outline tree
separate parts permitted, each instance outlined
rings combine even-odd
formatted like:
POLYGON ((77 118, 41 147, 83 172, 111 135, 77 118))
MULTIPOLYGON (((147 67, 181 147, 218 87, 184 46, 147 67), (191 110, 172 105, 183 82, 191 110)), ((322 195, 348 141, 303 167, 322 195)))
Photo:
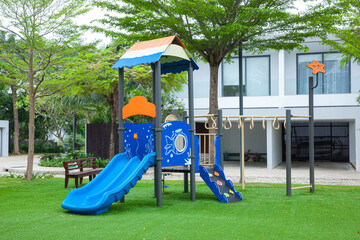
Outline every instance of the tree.
POLYGON ((10 34, 14 34, 16 39, 16 44, 9 44, 5 41, 0 40, 0 59, 9 65, 23 75, 24 83, 24 87, 29 97, 29 146, 27 164, 27 168, 25 174, 25 180, 32 180, 34 151, 35 129, 35 102, 38 98, 51 95, 71 85, 68 79, 59 79, 48 75, 56 68, 60 67, 67 57, 83 49, 80 45, 79 34, 79 28, 74 25, 72 21, 74 18, 87 11, 85 0, 0 0, 0 30, 10 34), (6 54, 11 51, 11 55, 6 54), (14 53, 17 57, 13 58, 14 53), (7 52, 3 51, 8 48, 7 52))
POLYGON ((291 50, 295 48, 306 51, 307 47, 300 44, 307 38, 324 34, 321 30, 326 26, 333 24, 333 17, 338 10, 334 7, 322 7, 314 8, 313 11, 301 14, 289 12, 294 0, 179 0, 172 1, 168 0, 123 0, 121 5, 118 1, 103 1, 99 0, 94 3, 109 12, 115 12, 116 16, 108 14, 100 22, 105 25, 106 29, 94 28, 98 31, 102 31, 114 37, 124 37, 132 41, 142 40, 176 34, 186 43, 189 48, 197 53, 210 64, 210 76, 209 113, 216 113, 218 108, 218 72, 220 63, 242 43, 242 48, 249 52, 261 52, 268 49, 283 50, 291 50))
MULTIPOLYGON (((103 50, 87 51, 89 52, 79 55, 72 62, 73 66, 63 73, 66 75, 78 76, 78 83, 68 90, 68 94, 72 95, 83 96, 94 94, 102 97, 107 104, 110 110, 110 121, 111 125, 110 144, 109 156, 110 160, 115 154, 115 151, 116 121, 118 114, 118 72, 110 68, 120 57, 124 53, 122 50, 118 51, 115 47, 110 47, 103 50)), ((152 81, 152 71, 150 67, 142 65, 132 68, 128 68, 125 72, 125 91, 129 100, 133 96, 141 95, 146 97, 151 101, 152 95, 151 91, 152 81)), ((167 74, 162 79, 162 88, 167 100, 163 102, 169 107, 181 107, 171 94, 176 91, 180 91, 186 82, 186 79, 183 74, 167 74)))
POLYGON ((329 39, 324 39, 323 43, 330 46, 335 50, 340 51, 343 55, 342 64, 349 63, 352 58, 354 62, 360 63, 360 2, 357 0, 342 0, 338 2, 335 5, 344 10, 344 15, 342 19, 343 20, 340 25, 332 25, 328 32, 334 35, 341 41, 329 39))
POLYGON ((58 138, 62 145, 65 153, 69 152, 65 144, 64 137, 66 133, 65 129, 71 121, 72 117, 72 112, 68 110, 68 106, 64 100, 64 97, 57 95, 51 95, 53 96, 46 97, 38 100, 36 104, 35 111, 38 116, 42 116, 44 118, 46 126, 49 132, 53 135, 58 138))
MULTIPOLYGON (((21 79, 18 79, 19 75, 17 70, 8 65, 6 62, 2 61, 0 64, 0 82, 6 83, 6 84, 10 85, 12 95, 13 115, 13 154, 20 154, 19 141, 19 115, 17 106, 16 102, 17 96, 17 91, 22 83, 21 79)), ((6 42, 9 46, 15 44, 15 38, 13 34, 9 35, 1 31, 0 34, 0 41, 6 42)), ((3 54, 11 55, 14 60, 18 57, 7 49, 3 49, 3 54)))

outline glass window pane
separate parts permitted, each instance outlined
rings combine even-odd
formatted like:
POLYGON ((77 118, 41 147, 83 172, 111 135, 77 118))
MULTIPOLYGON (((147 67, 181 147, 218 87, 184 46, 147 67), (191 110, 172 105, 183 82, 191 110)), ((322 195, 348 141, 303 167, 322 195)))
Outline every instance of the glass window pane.
POLYGON ((232 58, 231 61, 233 62, 228 63, 224 62, 223 65, 223 85, 225 86, 229 86, 238 85, 239 81, 238 60, 238 58, 232 58))
POLYGON ((324 61, 326 73, 324 75, 323 92, 324 94, 339 93, 349 93, 350 91, 350 82, 349 65, 343 66, 345 67, 340 68, 340 64, 342 57, 341 58, 341 53, 330 53, 328 54, 324 54, 324 61))
POLYGON ((249 96, 268 96, 269 94, 270 81, 269 76, 269 57, 250 57, 246 59, 246 95, 249 96))
MULTIPOLYGON (((307 54, 305 55, 297 55, 298 59, 297 74, 297 93, 300 94, 308 94, 308 86, 309 88, 308 80, 310 76, 314 76, 311 69, 306 66, 306 65, 312 63, 314 59, 320 63, 322 62, 322 54, 307 54)), ((321 89, 322 88, 318 87, 314 89, 314 93, 321 93, 321 89)), ((322 78, 320 78, 319 86, 323 85, 322 84, 322 78)), ((315 83, 315 78, 314 81, 315 83)))
MULTIPOLYGON (((238 58, 232 58, 230 63, 228 63, 224 61, 223 64, 223 77, 222 81, 223 89, 223 96, 239 96, 239 83, 238 58)), ((243 58, 243 84, 245 81, 245 61, 243 58)), ((245 94, 245 86, 243 91, 245 94)))

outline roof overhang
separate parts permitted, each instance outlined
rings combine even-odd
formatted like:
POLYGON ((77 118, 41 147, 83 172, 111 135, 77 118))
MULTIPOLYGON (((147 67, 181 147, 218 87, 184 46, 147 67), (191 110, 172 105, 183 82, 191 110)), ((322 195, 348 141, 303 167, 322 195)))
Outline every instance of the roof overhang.
POLYGON ((185 46, 177 36, 171 36, 167 37, 153 40, 141 42, 135 44, 130 48, 127 51, 111 68, 116 69, 126 67, 132 67, 141 64, 150 64, 155 62, 160 61, 161 65, 161 74, 172 73, 179 73, 187 70, 190 62, 194 70, 200 69, 199 68, 192 58, 185 46))

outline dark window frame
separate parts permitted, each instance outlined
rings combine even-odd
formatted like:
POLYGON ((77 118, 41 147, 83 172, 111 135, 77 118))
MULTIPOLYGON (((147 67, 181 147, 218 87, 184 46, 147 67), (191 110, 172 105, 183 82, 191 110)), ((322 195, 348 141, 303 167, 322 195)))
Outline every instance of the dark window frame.
MULTIPOLYGON (((271 96, 271 55, 259 55, 255 56, 244 56, 242 57, 244 61, 244 72, 245 70, 244 76, 245 74, 244 85, 245 87, 243 88, 244 94, 244 96, 247 96, 247 88, 246 90, 247 82, 246 74, 247 68, 247 59, 250 58, 268 57, 269 71, 268 75, 269 79, 269 94, 264 96, 271 96)), ((225 96, 224 93, 224 61, 225 63, 224 59, 222 62, 221 69, 221 91, 222 97, 235 97, 238 95, 232 96, 225 96)), ((237 55, 233 57, 230 58, 232 59, 238 59, 237 55)), ((240 86, 238 85, 227 85, 230 86, 240 86)))
MULTIPOLYGON (((301 93, 299 93, 299 75, 298 77, 299 69, 299 65, 298 56, 303 55, 312 55, 321 54, 322 56, 322 64, 324 61, 324 55, 327 54, 337 53, 341 53, 342 52, 335 51, 332 51, 328 52, 317 52, 301 53, 297 53, 296 56, 296 94, 299 95, 305 95, 301 93)), ((352 81, 351 76, 351 65, 349 62, 348 66, 349 70, 348 72, 349 76, 349 92, 345 93, 327 93, 329 94, 323 93, 323 89, 322 88, 322 93, 319 93, 323 95, 336 94, 350 94, 351 92, 351 85, 352 81)), ((323 78, 323 74, 321 74, 321 78, 323 78)), ((318 92, 317 94, 319 94, 318 92)), ((314 80, 315 82, 315 79, 314 80)))

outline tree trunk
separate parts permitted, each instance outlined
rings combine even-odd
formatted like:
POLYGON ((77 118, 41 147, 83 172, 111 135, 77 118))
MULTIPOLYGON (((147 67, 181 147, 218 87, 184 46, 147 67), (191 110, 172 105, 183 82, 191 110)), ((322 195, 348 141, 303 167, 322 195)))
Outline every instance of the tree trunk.
POLYGON ((63 137, 62 138, 61 136, 57 138, 59 139, 61 143, 65 153, 66 153, 67 155, 68 151, 65 144, 63 137))
MULTIPOLYGON (((209 63, 210 65, 210 82, 209 103, 209 114, 217 114, 218 110, 218 79, 219 63, 209 63)), ((209 152, 211 148, 212 149, 216 149, 214 143, 215 137, 214 135, 210 135, 209 138, 209 152)), ((209 162, 214 165, 214 154, 209 153, 209 162)), ((218 130, 214 129, 209 129, 209 133, 212 134, 216 134, 218 130)), ((210 127, 212 122, 213 121, 210 121, 210 127)))
POLYGON ((28 73, 29 83, 29 128, 28 149, 28 153, 27 166, 24 178, 26 180, 32 180, 33 168, 34 156, 35 134, 35 98, 34 83, 33 62, 33 53, 32 49, 29 49, 29 69, 28 73))
POLYGON ((109 157, 110 161, 115 155, 115 153, 116 147, 115 149, 116 139, 116 130, 117 132, 116 123, 116 110, 114 106, 112 106, 111 108, 110 106, 111 112, 111 125, 110 142, 109 157))
POLYGON ((60 128, 58 122, 54 119, 53 118, 53 123, 56 129, 56 135, 52 134, 59 139, 61 143, 65 153, 68 153, 68 149, 66 147, 63 136, 62 132, 63 126, 64 125, 60 125, 60 128))
POLYGON ((218 79, 219 63, 209 63, 210 67, 210 82, 209 101, 209 114, 217 114, 218 108, 218 79))
POLYGON ((19 145, 19 121, 18 110, 16 107, 17 89, 15 86, 11 86, 12 95, 13 111, 14 128, 13 137, 14 144, 13 145, 13 154, 18 155, 20 154, 19 145))
POLYGON ((117 109, 118 105, 117 101, 118 97, 118 93, 117 86, 114 88, 114 92, 108 97, 107 102, 110 108, 111 114, 111 130, 110 137, 109 156, 109 160, 110 160, 114 157, 116 153, 116 149, 115 145, 116 143, 116 135, 117 129, 116 125, 117 109))
POLYGON ((75 152, 76 150, 76 143, 77 127, 77 123, 78 119, 76 114, 74 114, 73 117, 73 147, 72 151, 75 152))

